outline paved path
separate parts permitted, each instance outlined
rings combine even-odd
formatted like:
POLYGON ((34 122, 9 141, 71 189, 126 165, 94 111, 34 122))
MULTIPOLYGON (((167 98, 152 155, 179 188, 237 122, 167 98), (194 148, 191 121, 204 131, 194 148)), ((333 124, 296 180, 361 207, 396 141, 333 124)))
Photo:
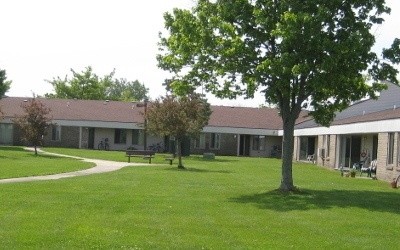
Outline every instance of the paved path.
MULTIPOLYGON (((72 172, 55 174, 51 175, 39 176, 24 177, 5 179, 0 179, 0 183, 10 183, 25 182, 47 180, 54 180, 79 176, 115 171, 128 166, 138 166, 149 165, 145 163, 128 163, 111 161, 92 159, 77 157, 72 156, 46 152, 39 150, 41 153, 45 154, 72 158, 88 162, 94 163, 96 165, 93 167, 88 169, 77 171, 72 172)), ((25 148, 28 150, 34 150, 29 148, 25 148)))

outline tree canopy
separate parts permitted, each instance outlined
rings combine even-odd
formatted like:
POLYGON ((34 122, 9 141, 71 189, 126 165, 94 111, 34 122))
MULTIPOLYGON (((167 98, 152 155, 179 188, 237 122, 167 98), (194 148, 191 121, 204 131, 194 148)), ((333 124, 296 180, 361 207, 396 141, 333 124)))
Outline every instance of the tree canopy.
POLYGON ((378 81, 385 80, 396 82, 397 71, 391 64, 398 62, 399 42, 395 43, 380 58, 371 50, 376 38, 371 32, 371 26, 380 24, 384 21, 381 15, 391 12, 383 0, 350 0, 346 1, 306 0, 283 1, 271 0, 237 0, 233 1, 221 0, 199 0, 193 10, 174 9, 172 13, 166 13, 164 17, 168 34, 160 37, 160 53, 157 58, 160 68, 171 71, 172 77, 166 81, 175 92, 182 94, 193 91, 200 86, 219 97, 234 98, 241 95, 252 97, 257 90, 264 94, 266 103, 278 106, 282 118, 284 131, 282 173, 280 189, 284 191, 296 190, 293 181, 292 171, 293 139, 295 122, 303 108, 312 108, 310 114, 319 123, 326 126, 334 119, 335 112, 343 110, 353 102, 368 95, 376 99, 376 92, 386 87, 378 81), (367 71, 374 82, 367 83, 364 75, 367 71))
POLYGON ((46 135, 46 130, 50 124, 51 118, 49 117, 50 109, 41 102, 35 98, 33 98, 20 105, 24 111, 24 115, 15 118, 14 121, 17 126, 22 132, 22 137, 24 141, 33 145, 35 150, 35 155, 37 155, 37 146, 41 145, 43 140, 43 136, 46 135))
POLYGON ((190 95, 179 97, 171 95, 158 99, 151 104, 146 113, 147 125, 149 132, 159 136, 165 136, 174 137, 176 142, 178 156, 179 160, 178 167, 183 168, 181 157, 181 143, 185 137, 195 138, 199 135, 203 127, 207 125, 211 112, 210 105, 197 94, 190 94, 190 95))
POLYGON ((4 70, 0 69, 0 97, 1 99, 10 88, 10 86, 12 82, 11 80, 7 80, 6 70, 4 70))
POLYGON ((137 80, 133 81, 128 81, 128 80, 124 78, 119 78, 121 79, 115 79, 112 84, 107 91, 107 96, 109 100, 132 101, 142 101, 146 98, 148 94, 148 90, 145 86, 145 85, 141 83, 137 80))
POLYGON ((132 101, 140 101, 146 98, 148 90, 145 86, 136 80, 132 82, 123 78, 119 79, 114 79, 115 70, 104 76, 100 77, 94 73, 92 67, 88 66, 83 72, 77 72, 71 68, 72 76, 71 80, 67 76, 63 79, 59 77, 47 81, 53 86, 55 93, 49 93, 44 96, 51 98, 74 99, 101 100, 132 101))

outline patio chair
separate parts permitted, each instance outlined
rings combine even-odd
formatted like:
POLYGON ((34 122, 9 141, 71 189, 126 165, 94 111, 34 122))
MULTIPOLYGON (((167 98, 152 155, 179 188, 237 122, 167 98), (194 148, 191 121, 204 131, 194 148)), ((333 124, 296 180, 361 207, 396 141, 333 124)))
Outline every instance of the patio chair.
POLYGON ((362 166, 361 169, 360 177, 362 174, 363 173, 367 173, 368 178, 369 177, 372 177, 372 174, 375 174, 376 176, 377 161, 376 159, 372 161, 371 162, 368 167, 366 163, 365 166, 362 166))
POLYGON ((314 163, 315 162, 314 159, 314 154, 310 155, 307 156, 307 161, 314 163))

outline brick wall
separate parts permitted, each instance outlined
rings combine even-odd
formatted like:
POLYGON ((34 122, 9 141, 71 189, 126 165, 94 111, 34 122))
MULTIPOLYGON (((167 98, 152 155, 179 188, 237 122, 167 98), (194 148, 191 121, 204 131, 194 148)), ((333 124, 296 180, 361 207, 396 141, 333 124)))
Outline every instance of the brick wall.
POLYGON ((205 152, 211 152, 216 154, 217 155, 221 155, 236 156, 237 154, 237 135, 231 134, 220 134, 220 148, 218 149, 211 149, 210 147, 211 135, 210 133, 205 133, 205 148, 203 149, 194 148, 194 140, 191 140, 191 153, 194 154, 202 154, 205 152))
POLYGON ((387 163, 388 153, 388 147, 389 133, 379 133, 378 136, 378 143, 377 166, 377 178, 383 180, 388 181, 392 181, 394 177, 395 179, 400 173, 400 169, 398 166, 398 141, 399 133, 395 133, 394 142, 394 155, 393 164, 388 165, 387 163))
POLYGON ((329 168, 333 168, 332 169, 336 167, 336 157, 337 139, 337 135, 329 135, 330 139, 329 157, 326 162, 327 162, 327 166, 329 166, 329 168))
POLYGON ((299 138, 300 137, 296 136, 294 138, 294 145, 293 156, 292 160, 294 161, 298 161, 299 159, 299 153, 300 155, 299 149, 300 151, 299 146, 299 138))
POLYGON ((324 166, 325 162, 322 157, 321 153, 321 149, 326 149, 323 140, 324 135, 318 135, 317 138, 317 144, 316 142, 317 148, 314 155, 315 158, 313 159, 315 160, 317 165, 324 166))
POLYGON ((70 127, 62 126, 61 129, 60 140, 58 141, 54 141, 53 142, 51 133, 51 129, 50 127, 47 133, 47 134, 44 138, 44 146, 55 147, 79 148, 79 127, 70 127))

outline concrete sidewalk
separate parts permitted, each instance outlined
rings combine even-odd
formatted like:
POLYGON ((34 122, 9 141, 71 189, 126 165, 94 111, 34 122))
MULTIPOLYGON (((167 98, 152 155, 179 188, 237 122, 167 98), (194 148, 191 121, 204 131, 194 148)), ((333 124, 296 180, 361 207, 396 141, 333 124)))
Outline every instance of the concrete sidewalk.
MULTIPOLYGON (((53 155, 63 157, 67 157, 76 159, 95 164, 95 167, 83 170, 65 173, 53 174, 54 175, 37 176, 25 177, 5 179, 1 179, 0 183, 10 183, 25 182, 47 180, 55 180, 64 178, 68 178, 72 177, 89 175, 93 174, 109 172, 118 170, 124 167, 131 166, 139 166, 150 165, 145 163, 128 163, 111 161, 92 159, 78 157, 66 155, 45 152, 41 150, 37 150, 42 154, 53 155)), ((32 148, 25 148, 28 150, 32 151, 32 148)))

